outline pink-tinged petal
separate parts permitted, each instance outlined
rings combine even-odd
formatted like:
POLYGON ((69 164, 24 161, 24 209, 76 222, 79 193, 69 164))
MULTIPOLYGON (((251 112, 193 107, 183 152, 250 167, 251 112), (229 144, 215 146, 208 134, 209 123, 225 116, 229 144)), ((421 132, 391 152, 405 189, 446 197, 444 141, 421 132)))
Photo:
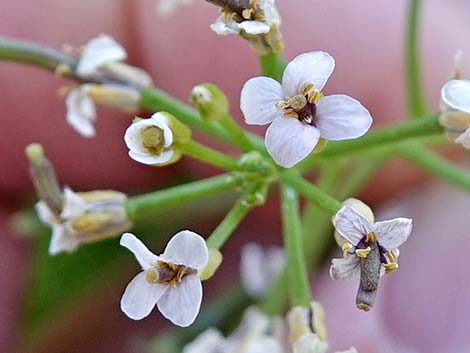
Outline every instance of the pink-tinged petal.
POLYGON ((368 110, 362 106, 360 102, 349 96, 348 95, 332 95, 323 97, 318 103, 317 108, 316 125, 320 131, 321 137, 328 140, 341 140, 357 138, 365 134, 369 129, 372 124, 372 118, 368 110))
POLYGON ((290 168, 304 159, 312 152, 318 142, 320 135, 319 131, 314 127, 299 121, 298 119, 285 117, 279 117, 273 121, 267 130, 265 140, 266 147, 268 152, 277 164, 285 168, 290 168))
POLYGON ((468 113, 470 113, 470 80, 451 80, 444 85, 441 91, 441 98, 443 102, 450 108, 468 113))
POLYGON ((380 222, 376 222, 373 226, 373 231, 377 238, 378 243, 388 251, 396 249, 407 240, 411 233, 412 229, 412 220, 407 218, 397 218, 392 220, 380 222))
POLYGON ((332 279, 337 280, 358 280, 360 277, 360 265, 358 257, 354 254, 349 254, 344 258, 340 258, 332 259, 332 264, 330 268, 330 275, 332 279))
POLYGON ((202 300, 202 285, 198 275, 189 275, 184 277, 181 283, 179 283, 174 287, 168 287, 168 289, 162 297, 158 301, 157 306, 162 315, 177 326, 186 327, 192 324, 196 318, 199 312, 202 300))
POLYGON ((125 247, 132 252, 143 269, 145 270, 152 267, 157 263, 158 257, 154 254, 134 235, 130 233, 124 233, 120 240, 120 245, 125 247))
POLYGON ((344 206, 337 212, 333 220, 333 224, 337 232, 348 241, 355 246, 369 233, 371 229, 371 225, 367 219, 360 213, 350 206, 344 206))
POLYGON ((205 240, 198 234, 188 230, 182 230, 171 238, 166 247, 164 253, 160 256, 160 260, 170 263, 182 265, 194 269, 201 270, 208 264, 208 249, 205 240))
POLYGON ((247 33, 253 35, 257 35, 267 33, 270 31, 270 26, 265 23, 258 21, 242 21, 244 22, 240 23, 238 27, 243 30, 247 33))
POLYGON ((169 287, 160 283, 151 284, 146 281, 146 276, 145 272, 141 272, 129 283, 125 290, 120 303, 121 309, 128 317, 134 320, 139 320, 144 318, 150 314, 158 301, 169 287))
POLYGON ((314 84, 314 88, 320 91, 322 90, 333 71, 335 66, 335 60, 328 52, 319 51, 302 54, 293 59, 287 66, 283 74, 282 83, 283 93, 284 97, 292 97, 301 93, 302 86, 306 83, 310 83, 314 84))
POLYGON ((244 85, 241 92, 240 103, 240 109, 242 110, 246 124, 257 125, 264 125, 270 123, 276 118, 282 115, 281 111, 276 108, 276 103, 282 100, 282 89, 280 84, 272 78, 264 77, 256 77, 248 80, 244 85))

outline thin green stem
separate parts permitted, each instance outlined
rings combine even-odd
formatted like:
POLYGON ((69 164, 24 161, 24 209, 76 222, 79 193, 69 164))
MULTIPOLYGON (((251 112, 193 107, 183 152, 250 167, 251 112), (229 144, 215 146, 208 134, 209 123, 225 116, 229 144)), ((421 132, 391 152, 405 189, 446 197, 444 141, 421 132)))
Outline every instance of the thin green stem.
POLYGON ((425 115, 426 109, 423 94, 420 69, 419 60, 419 25, 421 5, 421 0, 409 0, 408 11, 406 37, 405 56, 406 70, 407 96, 408 111, 411 118, 417 118, 425 115))
POLYGON ((290 291, 291 302, 292 306, 303 306, 308 307, 312 299, 305 259, 303 249, 302 233, 299 206, 299 202, 297 192, 292 188, 286 185, 281 185, 281 197, 282 201, 281 208, 285 249, 287 254, 287 263, 288 283, 290 291))
POLYGON ((172 207, 228 191, 235 190, 238 184, 237 178, 230 174, 223 174, 218 176, 182 185, 175 186, 170 188, 129 198, 126 203, 126 210, 129 217, 134 220, 143 215, 149 212, 153 212, 156 210, 164 210, 169 207, 172 207))
POLYGON ((243 150, 247 152, 253 150, 253 145, 246 133, 236 122, 231 116, 227 114, 222 117, 218 122, 231 136, 238 146, 242 147, 243 150))
POLYGON ((470 176, 462 170, 456 167, 439 156, 420 145, 415 143, 408 143, 401 146, 400 145, 399 152, 402 157, 444 180, 449 183, 468 191, 470 191, 470 176))
POLYGON ((259 57, 261 69, 262 69, 262 74, 266 76, 270 77, 280 82, 282 78, 282 75, 286 66, 286 62, 280 55, 275 53, 270 53, 272 54, 267 54, 259 57))
POLYGON ((323 209, 331 214, 335 214, 341 207, 341 203, 337 200, 323 191, 323 190, 304 179, 300 176, 292 172, 288 171, 282 171, 280 174, 281 179, 284 183, 288 185, 301 194, 305 197, 313 202, 323 209))
POLYGON ((223 169, 228 170, 234 171, 239 169, 238 161, 222 153, 191 140, 185 144, 179 145, 184 154, 191 157, 204 162, 223 169))

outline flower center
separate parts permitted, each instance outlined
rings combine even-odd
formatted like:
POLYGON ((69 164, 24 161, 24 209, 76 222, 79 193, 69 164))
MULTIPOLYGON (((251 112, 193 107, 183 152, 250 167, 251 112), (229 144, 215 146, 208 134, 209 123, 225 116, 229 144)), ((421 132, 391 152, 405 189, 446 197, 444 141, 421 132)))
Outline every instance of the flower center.
POLYGON ((145 149, 151 154, 155 155, 159 155, 163 152, 164 148, 164 134, 163 130, 156 126, 148 126, 141 130, 141 134, 142 144, 145 149))
POLYGON ((180 283, 185 276, 197 273, 197 270, 187 267, 183 265, 177 265, 161 261, 157 261, 156 266, 146 270, 145 276, 148 283, 153 284, 157 283, 169 285, 169 286, 173 287, 180 283))
POLYGON ((314 85, 310 83, 305 83, 301 89, 301 93, 287 100, 281 101, 276 104, 277 108, 283 110, 283 115, 287 117, 291 117, 296 118, 300 121, 305 123, 309 125, 315 126, 315 121, 317 109, 317 104, 321 96, 321 94, 318 90, 314 89, 314 85))

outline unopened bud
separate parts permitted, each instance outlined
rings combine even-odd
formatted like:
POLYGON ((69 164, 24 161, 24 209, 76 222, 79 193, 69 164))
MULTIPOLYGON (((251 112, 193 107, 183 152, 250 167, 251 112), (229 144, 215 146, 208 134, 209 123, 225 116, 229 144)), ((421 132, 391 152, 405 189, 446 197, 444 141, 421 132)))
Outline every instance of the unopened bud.
POLYGON ((140 88, 150 87, 154 85, 152 79, 148 73, 142 69, 127 64, 122 62, 111 62, 104 65, 100 68, 110 79, 123 82, 133 87, 140 88))
POLYGON ((216 86, 210 83, 204 83, 194 87, 191 92, 192 101, 202 118, 206 121, 211 122, 219 120, 228 114, 229 106, 228 100, 224 93, 216 86))
POLYGON ((207 265, 206 266, 199 274, 200 279, 203 281, 210 279, 214 274, 221 264, 223 260, 223 256, 219 250, 214 248, 209 248, 209 260, 207 265))

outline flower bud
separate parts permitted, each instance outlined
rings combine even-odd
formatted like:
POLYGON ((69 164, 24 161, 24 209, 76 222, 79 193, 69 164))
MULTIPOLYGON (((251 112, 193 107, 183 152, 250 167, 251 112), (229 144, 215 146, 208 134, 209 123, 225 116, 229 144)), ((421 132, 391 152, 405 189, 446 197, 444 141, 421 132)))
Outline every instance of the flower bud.
POLYGON ((127 64, 122 62, 112 62, 102 66, 100 70, 107 75, 110 79, 125 83, 132 87, 141 88, 150 87, 154 85, 152 79, 148 73, 142 69, 127 64))
POLYGON ((216 86, 210 83, 204 83, 194 87, 191 92, 192 101, 195 107, 203 119, 208 122, 213 122, 219 120, 228 114, 229 106, 228 100, 224 93, 216 86))
POLYGON ((215 273, 221 264, 223 260, 223 256, 221 252, 217 249, 213 248, 209 248, 209 260, 207 265, 206 266, 199 274, 200 279, 203 281, 210 279, 215 273))

